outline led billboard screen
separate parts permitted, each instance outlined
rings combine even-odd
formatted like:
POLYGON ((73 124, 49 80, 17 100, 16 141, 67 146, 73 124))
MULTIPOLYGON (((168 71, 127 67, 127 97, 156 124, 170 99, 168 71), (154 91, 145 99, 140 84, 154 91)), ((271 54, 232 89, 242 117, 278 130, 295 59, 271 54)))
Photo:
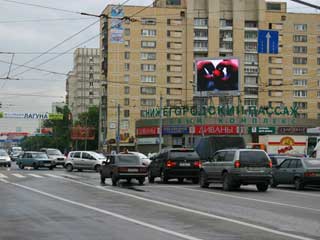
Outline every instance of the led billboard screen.
POLYGON ((232 58, 213 58, 197 59, 195 60, 196 74, 196 95, 201 96, 213 96, 234 95, 239 96, 240 84, 239 69, 240 65, 239 63, 239 59, 231 57, 232 58))

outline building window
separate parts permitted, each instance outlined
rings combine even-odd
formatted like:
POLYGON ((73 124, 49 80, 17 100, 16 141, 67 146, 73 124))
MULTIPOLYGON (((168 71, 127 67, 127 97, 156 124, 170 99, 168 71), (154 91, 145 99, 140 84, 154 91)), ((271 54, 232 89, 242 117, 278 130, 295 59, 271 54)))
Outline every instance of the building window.
POLYGON ((130 69, 130 64, 129 63, 125 63, 124 67, 125 71, 129 71, 130 69))
POLYGON ((140 89, 140 93, 143 94, 148 95, 152 95, 156 94, 156 87, 141 87, 140 89))
POLYGON ((182 95, 182 89, 180 88, 167 88, 167 94, 170 95, 182 95))
POLYGON ((156 30, 152 29, 142 29, 141 32, 141 36, 148 37, 155 37, 156 35, 156 30))
POLYGON ((124 58, 126 59, 130 59, 130 52, 124 52, 124 58))
POLYGON ((307 96, 307 91, 305 90, 294 90, 293 92, 293 96, 296 97, 306 98, 307 96))
POLYGON ((156 76, 146 75, 142 75, 141 78, 141 82, 144 83, 156 83, 156 76))
POLYGON ((248 52, 257 52, 257 43, 253 42, 245 42, 245 51, 248 52))
POLYGON ((125 118, 130 117, 130 110, 124 110, 124 117, 127 117, 125 118))
POLYGON ((156 46, 156 41, 141 41, 141 47, 144 48, 155 48, 156 46))
POLYGON ((293 68, 293 75, 306 75, 308 73, 308 69, 306 68, 293 68))
POLYGON ((298 113, 297 116, 298 119, 307 119, 307 117, 308 117, 306 113, 298 113))
MULTIPOLYGON (((195 41, 194 42, 194 47, 200 49, 208 49, 208 41, 201 41, 197 40, 195 41)), ((231 48, 232 50, 232 46, 231 44, 231 48)))
POLYGON ((178 99, 168 99, 166 100, 167 106, 181 106, 182 104, 182 100, 178 99))
POLYGON ((317 36, 317 42, 320 43, 320 36, 317 36))
POLYGON ((258 62, 258 54, 245 54, 245 62, 248 63, 253 64, 257 64, 258 62))
POLYGON ((208 19, 206 18, 194 18, 194 26, 205 27, 209 26, 208 25, 208 19))
POLYGON ((317 58, 317 64, 320 65, 320 58, 317 58))
POLYGON ((199 38, 208 38, 208 30, 206 29, 194 29, 194 37, 199 38))
POLYGON ((307 102, 293 102, 293 106, 298 108, 301 109, 307 109, 308 105, 307 102))
POLYGON ((283 79, 269 79, 269 86, 281 86, 283 83, 283 79))
POLYGON ((181 0, 166 0, 166 5, 175 5, 176 6, 181 5, 181 0))
POLYGON ((307 58, 305 57, 293 57, 293 64, 303 64, 303 65, 307 64, 307 58))
POLYGON ((258 104, 258 100, 255 98, 245 98, 244 101, 244 105, 247 106, 257 106, 258 104))
POLYGON ((258 28, 258 22, 256 21, 245 21, 245 27, 248 28, 258 28))
POLYGON ((154 72, 156 69, 156 65, 154 64, 141 64, 141 70, 145 72, 154 72))
POLYGON ((246 76, 244 77, 245 81, 245 84, 250 85, 256 85, 258 84, 258 80, 257 77, 253 76, 246 76))
POLYGON ((130 104, 130 99, 128 98, 124 98, 124 105, 127 106, 130 104))
POLYGON ((141 24, 144 25, 155 25, 156 23, 156 18, 142 18, 141 20, 141 24))
POLYGON ((256 87, 245 87, 244 90, 245 95, 258 95, 258 88, 256 87))
POLYGON ((220 27, 232 27, 233 25, 233 20, 231 19, 220 19, 220 27))
POLYGON ((124 94, 129 94, 130 92, 130 87, 129 86, 125 86, 124 89, 124 94))
POLYGON ((139 55, 141 56, 141 60, 156 60, 156 53, 152 52, 143 52, 139 55))
POLYGON ((124 35, 126 36, 130 36, 130 29, 129 28, 125 28, 124 31, 124 35))
POLYGON ((294 30, 297 31, 302 31, 306 32, 307 30, 307 24, 294 24, 294 30))
POLYGON ((320 98, 320 91, 317 91, 317 98, 320 98))
POLYGON ((182 19, 167 19, 167 25, 172 26, 180 26, 182 23, 182 19))
POLYGON ((268 2, 266 3, 267 5, 267 10, 274 11, 280 11, 281 9, 281 3, 268 2))
POLYGON ((258 32, 256 31, 245 31, 245 39, 257 39, 258 37, 258 32))
POLYGON ((93 79, 93 73, 89 73, 89 79, 93 79))
POLYGON ((89 86, 92 87, 93 87, 93 82, 89 82, 89 86))
POLYGON ((125 40, 124 43, 125 48, 126 47, 130 47, 130 40, 125 40))
POLYGON ((129 82, 130 78, 130 75, 124 75, 124 80, 125 82, 129 82))
POLYGON ((89 99, 89 103, 91 106, 94 102, 92 98, 89 99))
POLYGON ((94 95, 93 91, 89 91, 89 96, 93 96, 94 95))
POLYGON ((141 99, 140 102, 141 102, 141 106, 155 106, 156 104, 156 100, 154 99, 141 99))
POLYGON ((296 42, 307 42, 307 35, 294 35, 293 37, 293 41, 296 42))
POLYGON ((306 80, 297 79, 293 80, 293 85, 296 86, 307 86, 307 80, 306 80))
POLYGON ((293 52, 296 53, 307 53, 307 47, 305 46, 293 46, 293 52))

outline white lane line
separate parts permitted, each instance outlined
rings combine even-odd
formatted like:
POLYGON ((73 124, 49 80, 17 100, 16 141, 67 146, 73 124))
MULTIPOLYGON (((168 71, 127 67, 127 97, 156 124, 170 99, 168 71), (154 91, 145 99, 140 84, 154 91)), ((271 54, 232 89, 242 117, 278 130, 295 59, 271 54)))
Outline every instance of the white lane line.
POLYGON ((26 177, 22 175, 17 173, 12 173, 13 176, 20 178, 24 178, 26 177))
POLYGON ((61 174, 63 175, 59 175, 66 178, 76 179, 80 179, 82 177, 71 175, 67 175, 61 174))
POLYGON ((75 205, 76 206, 88 209, 101 213, 115 217, 123 220, 129 222, 145 227, 162 232, 166 233, 173 236, 188 240, 203 240, 199 238, 198 238, 188 235, 169 230, 164 228, 141 221, 112 212, 105 210, 100 209, 89 205, 78 202, 73 201, 68 199, 56 196, 49 193, 45 192, 32 188, 19 184, 13 183, 9 183, 16 186, 45 196, 71 204, 75 205))
POLYGON ((309 196, 316 197, 320 197, 320 194, 314 194, 303 191, 294 190, 290 191, 291 190, 277 189, 273 189, 275 188, 271 189, 274 191, 285 192, 293 194, 302 195, 306 197, 309 196))
POLYGON ((55 178, 61 178, 57 176, 58 175, 50 174, 44 174, 44 175, 55 178))
POLYGON ((9 178, 5 175, 0 173, 0 179, 7 178, 9 178))
POLYGON ((320 212, 320 209, 305 207, 300 206, 296 205, 289 204, 278 202, 268 201, 259 199, 243 197, 235 195, 221 193, 215 192, 211 192, 203 190, 194 189, 185 187, 172 186, 168 186, 169 188, 173 188, 187 190, 191 191, 198 192, 206 193, 212 195, 224 196, 230 198, 234 198, 239 199, 252 201, 270 204, 275 205, 290 207, 295 208, 303 209, 307 210, 320 212))
POLYGON ((7 183, 8 183, 10 182, 4 179, 1 179, 0 177, 0 182, 7 183))
POLYGON ((73 182, 82 185, 87 186, 109 192, 117 194, 136 199, 148 202, 167 207, 191 213, 196 214, 210 218, 217 219, 224 221, 229 222, 236 224, 263 231, 270 233, 287 237, 294 239, 305 240, 316 240, 314 239, 289 233, 276 230, 275 230, 271 228, 261 226, 243 221, 238 220, 231 218, 224 217, 217 215, 199 211, 183 207, 168 203, 150 199, 123 192, 117 191, 110 189, 108 189, 104 187, 91 185, 86 183, 69 179, 65 179, 65 181, 73 182))
POLYGON ((36 174, 30 174, 32 173, 28 174, 27 175, 37 178, 42 178, 44 177, 36 174))

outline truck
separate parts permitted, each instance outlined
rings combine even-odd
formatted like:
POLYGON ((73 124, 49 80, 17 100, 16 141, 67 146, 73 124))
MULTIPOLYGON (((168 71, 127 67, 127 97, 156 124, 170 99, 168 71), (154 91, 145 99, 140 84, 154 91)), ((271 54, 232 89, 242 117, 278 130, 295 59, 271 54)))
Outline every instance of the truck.
POLYGON ((265 151, 270 154, 295 154, 307 156, 311 156, 314 151, 316 146, 320 139, 320 136, 294 135, 260 135, 259 138, 259 143, 255 143, 264 145, 265 151))

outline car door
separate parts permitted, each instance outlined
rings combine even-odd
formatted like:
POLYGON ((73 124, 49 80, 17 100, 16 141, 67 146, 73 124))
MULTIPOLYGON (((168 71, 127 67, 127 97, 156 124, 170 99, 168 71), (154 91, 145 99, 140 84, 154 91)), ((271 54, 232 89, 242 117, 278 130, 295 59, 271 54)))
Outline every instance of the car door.
POLYGON ((290 163, 291 159, 287 159, 285 160, 284 160, 277 170, 274 175, 276 182, 280 184, 287 184, 288 172, 288 167, 290 163))
POLYGON ((104 177, 109 178, 111 177, 111 173, 114 165, 115 163, 115 156, 113 155, 108 155, 110 156, 106 156, 106 160, 102 168, 102 173, 104 177))
POLYGON ((297 173, 297 163, 298 159, 291 159, 290 163, 288 167, 288 170, 284 177, 286 177, 286 180, 285 181, 290 184, 293 184, 294 183, 294 179, 297 173))
POLYGON ((155 160, 153 162, 152 171, 152 175, 156 177, 159 176, 160 176, 161 169, 162 169, 164 164, 163 162, 165 161, 166 157, 166 152, 162 151, 158 156, 156 156, 155 160))
POLYGON ((86 152, 82 152, 82 157, 81 155, 82 162, 81 160, 82 168, 89 169, 93 169, 95 161, 95 159, 90 153, 86 152))
POLYGON ((74 167, 75 168, 82 168, 82 164, 81 153, 80 151, 75 151, 77 152, 74 152, 72 159, 73 159, 74 167))
POLYGON ((217 180, 221 179, 221 170, 222 164, 225 160, 225 151, 222 151, 215 153, 211 161, 209 161, 207 167, 206 166, 207 172, 207 174, 209 179, 213 179, 217 180))

